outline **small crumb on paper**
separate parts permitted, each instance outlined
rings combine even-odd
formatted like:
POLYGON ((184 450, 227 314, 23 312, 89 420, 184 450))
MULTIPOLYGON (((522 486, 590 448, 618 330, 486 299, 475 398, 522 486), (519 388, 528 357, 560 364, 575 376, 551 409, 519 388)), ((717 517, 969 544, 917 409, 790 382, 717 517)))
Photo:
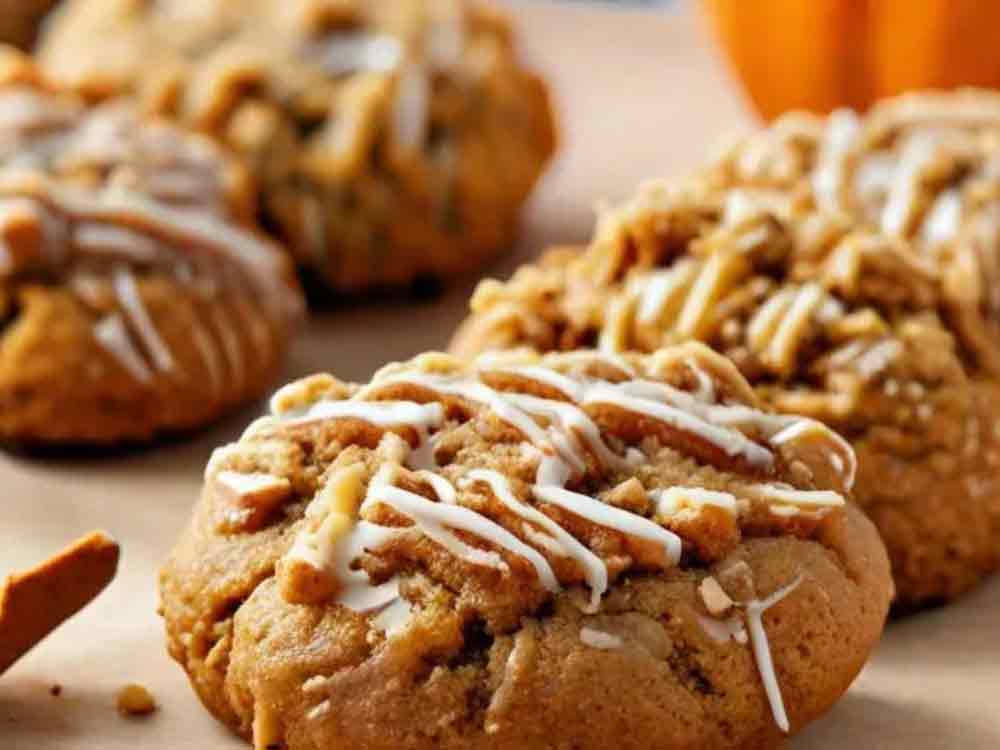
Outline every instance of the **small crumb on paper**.
POLYGON ((151 714, 158 708, 153 695, 144 686, 136 684, 128 684, 119 691, 117 697, 117 709, 124 716, 142 716, 151 714))

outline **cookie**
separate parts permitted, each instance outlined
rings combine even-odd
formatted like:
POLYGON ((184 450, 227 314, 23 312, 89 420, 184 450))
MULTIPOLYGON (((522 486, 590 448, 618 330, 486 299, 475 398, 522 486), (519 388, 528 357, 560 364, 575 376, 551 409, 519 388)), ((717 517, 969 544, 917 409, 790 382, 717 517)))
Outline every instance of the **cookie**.
POLYGON ((100 594, 115 576, 119 557, 119 545, 104 532, 93 532, 75 542, 52 558, 28 571, 10 574, 0 586, 0 674, 6 671, 10 666, 64 622, 78 612, 100 594))
POLYGON ((703 345, 692 343, 646 356, 575 352, 538 356, 525 351, 484 356, 472 364, 434 352, 384 368, 364 387, 317 374, 278 391, 270 413, 212 456, 193 520, 161 573, 161 599, 171 655, 184 667, 206 707, 259 748, 580 748, 765 748, 825 712, 850 684, 879 637, 892 593, 888 560, 873 525, 847 499, 855 470, 855 456, 845 441, 817 421, 765 412, 735 366, 703 345))
POLYGON ((56 4, 58 0, 0 0, 0 44, 11 44, 28 50, 34 42, 40 26, 46 15, 56 4))
MULTIPOLYGON (((1000 458, 1000 411, 996 405, 998 380, 984 364, 995 356, 994 324, 979 308, 969 310, 968 329, 951 314, 962 301, 952 298, 939 266, 907 240, 887 236, 791 196, 708 189, 698 181, 647 184, 631 202, 606 212, 590 249, 556 249, 538 264, 520 269, 508 283, 483 282, 472 300, 473 313, 454 338, 453 351, 467 356, 483 350, 530 346, 542 351, 594 347, 603 352, 650 351, 681 341, 701 340, 731 358, 765 403, 783 413, 808 415, 838 430, 857 451, 860 468, 854 498, 877 524, 889 551, 901 609, 953 599, 1000 566, 1000 486, 996 471, 1000 458)), ((979 272, 966 268, 970 285, 979 272)))
POLYGON ((376 287, 405 285, 424 277, 442 277, 476 269, 513 242, 522 206, 554 150, 556 134, 544 83, 517 63, 510 25, 494 11, 455 0, 379 0, 375 2, 311 0, 234 2, 230 0, 145 2, 141 0, 74 0, 56 16, 40 46, 42 61, 53 76, 94 98, 133 93, 147 110, 173 117, 227 144, 247 159, 262 187, 261 210, 264 222, 294 254, 299 264, 336 291, 357 293, 376 287))
POLYGON ((0 53, 0 440, 21 445, 106 444, 147 440, 155 435, 197 428, 266 391, 278 367, 302 302, 290 263, 279 249, 252 230, 253 196, 245 171, 205 138, 186 134, 163 121, 147 121, 119 103, 92 107, 52 89, 26 59, 10 51, 0 53))

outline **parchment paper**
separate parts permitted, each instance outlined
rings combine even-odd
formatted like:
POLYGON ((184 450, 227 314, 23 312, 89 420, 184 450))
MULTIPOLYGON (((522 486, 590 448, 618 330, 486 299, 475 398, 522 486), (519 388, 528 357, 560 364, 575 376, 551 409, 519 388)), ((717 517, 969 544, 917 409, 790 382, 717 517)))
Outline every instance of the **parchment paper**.
MULTIPOLYGON (((155 576, 159 564, 185 522, 211 448, 234 437, 262 407, 260 403, 197 437, 111 460, 43 461, 0 455, 0 574, 35 563, 90 528, 105 527, 121 541, 124 552, 119 577, 103 596, 0 678, 0 747, 21 750, 111 750, 128 748, 222 750, 244 746, 213 722, 198 705, 181 671, 166 656, 156 607, 155 576), (151 688, 162 708, 149 719, 120 719, 113 706, 116 689, 133 680, 151 688), (51 697, 49 687, 63 685, 62 697, 51 697)), ((680 171, 693 165, 713 139, 752 122, 739 95, 716 60, 700 22, 686 9, 678 13, 516 5, 527 54, 550 74, 558 90, 564 135, 563 156, 537 194, 519 250, 489 271, 501 276, 548 243, 584 240, 591 230, 593 202, 599 197, 622 198, 643 178, 680 171)), ((956 605, 892 624, 871 665, 837 709, 794 741, 793 748, 879 750, 1000 749, 1000 582, 996 580, 956 605)), ((315 318, 295 347, 286 378, 328 368, 343 377, 365 380, 381 363, 445 345, 475 280, 469 278, 432 303, 380 300, 358 308, 326 311, 315 318)))

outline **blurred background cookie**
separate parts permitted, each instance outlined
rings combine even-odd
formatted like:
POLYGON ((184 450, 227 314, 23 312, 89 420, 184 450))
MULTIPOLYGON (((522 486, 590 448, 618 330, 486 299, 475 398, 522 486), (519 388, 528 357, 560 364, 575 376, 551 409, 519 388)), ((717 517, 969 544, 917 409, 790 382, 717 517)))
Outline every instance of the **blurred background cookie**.
POLYGON ((246 173, 207 138, 186 134, 163 121, 147 121, 122 104, 90 107, 51 88, 26 59, 9 49, 0 54, 0 419, 0 439, 24 445, 55 443, 117 443, 200 426, 263 392, 280 365, 292 325, 302 310, 292 267, 279 249, 252 230, 253 196, 246 173))
POLYGON ((230 0, 146 2, 142 0, 70 0, 52 20, 39 49, 48 73, 94 99, 134 93, 145 110, 174 118, 227 144, 247 159, 262 188, 261 210, 265 226, 289 247, 299 264, 328 286, 342 292, 357 292, 473 270, 513 243, 520 209, 555 148, 555 132, 544 83, 517 63, 509 23, 494 11, 457 0, 379 0, 375 2, 312 0, 234 2, 230 0))
POLYGON ((576 352, 541 357, 524 352, 484 357, 471 364, 435 352, 385 367, 364 387, 317 374, 278 391, 270 414, 251 425, 239 441, 214 452, 194 517, 160 576, 170 652, 184 667, 206 707, 259 747, 426 748, 649 748, 668 735, 672 747, 771 747, 826 711, 851 683, 880 634, 892 591, 888 562, 874 527, 846 498, 853 480, 854 455, 844 440, 815 420, 766 413, 732 363, 698 343, 644 357, 576 352))
POLYGON ((483 282, 472 300, 473 314, 456 335, 453 350, 466 356, 485 350, 529 346, 543 351, 592 347, 604 352, 651 351, 679 341, 702 340, 730 357, 766 403, 782 412, 809 415, 832 426, 851 441, 860 459, 855 499, 876 522, 890 551, 900 607, 910 607, 954 598, 1000 566, 1000 490, 996 470, 1000 457, 996 376, 975 364, 977 341, 991 338, 992 325, 984 314, 976 318, 980 337, 971 341, 952 317, 953 302, 943 281, 942 267, 912 242, 870 230, 841 212, 817 209, 808 193, 764 189, 752 192, 697 181, 646 184, 633 199, 604 213, 590 248, 554 250, 538 264, 520 269, 508 283, 483 282))

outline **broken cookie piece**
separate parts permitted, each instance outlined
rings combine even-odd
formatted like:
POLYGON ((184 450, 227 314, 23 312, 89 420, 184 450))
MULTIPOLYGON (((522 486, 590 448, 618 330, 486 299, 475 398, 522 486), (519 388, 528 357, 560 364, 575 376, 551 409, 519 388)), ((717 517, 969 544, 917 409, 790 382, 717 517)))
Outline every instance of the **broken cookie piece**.
POLYGON ((119 558, 119 545, 104 532, 93 532, 77 541, 52 558, 30 570, 9 575, 0 588, 0 674, 65 621, 89 603, 108 585, 115 575, 119 558))

